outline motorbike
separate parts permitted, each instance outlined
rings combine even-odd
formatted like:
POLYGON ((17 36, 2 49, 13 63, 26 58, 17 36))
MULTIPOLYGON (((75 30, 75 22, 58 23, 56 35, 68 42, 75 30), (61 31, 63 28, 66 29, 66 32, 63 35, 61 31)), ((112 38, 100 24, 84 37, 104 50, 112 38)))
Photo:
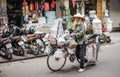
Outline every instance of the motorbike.
POLYGON ((25 44, 25 48, 27 49, 28 53, 30 53, 34 55, 38 55, 39 53, 39 52, 43 53, 45 49, 45 44, 43 40, 42 39, 43 35, 41 34, 42 35, 38 34, 29 34, 27 35, 22 35, 21 37, 25 44))
POLYGON ((25 54, 24 47, 24 43, 21 38, 20 36, 14 36, 10 38, 11 40, 12 45, 14 52, 12 53, 18 56, 24 56, 25 54))
POLYGON ((0 55, 5 58, 9 60, 13 59, 12 58, 12 55, 13 51, 11 41, 9 38, 2 38, 0 41, 0 55))
POLYGON ((111 33, 109 31, 105 31, 101 34, 103 35, 100 35, 98 40, 99 40, 100 43, 110 43, 111 41, 111 33))
POLYGON ((4 31, 0 31, 0 56, 2 56, 2 57, 7 59, 10 60, 12 59, 12 55, 13 51, 11 42, 10 37, 7 37, 10 35, 8 31, 7 30, 6 28, 4 31))
POLYGON ((36 37, 37 37, 36 42, 37 43, 39 44, 40 48, 40 52, 43 53, 44 53, 46 46, 44 39, 44 38, 46 34, 47 33, 35 33, 36 37))

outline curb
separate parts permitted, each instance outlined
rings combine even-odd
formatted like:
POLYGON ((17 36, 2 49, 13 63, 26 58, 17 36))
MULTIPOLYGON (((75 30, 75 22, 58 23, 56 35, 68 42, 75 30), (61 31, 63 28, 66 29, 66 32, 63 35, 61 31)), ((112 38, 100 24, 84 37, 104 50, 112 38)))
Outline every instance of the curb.
POLYGON ((32 59, 36 58, 43 57, 47 56, 47 54, 41 54, 41 55, 29 57, 22 58, 9 60, 4 59, 3 61, 0 61, 0 64, 5 63, 12 62, 25 60, 32 59))

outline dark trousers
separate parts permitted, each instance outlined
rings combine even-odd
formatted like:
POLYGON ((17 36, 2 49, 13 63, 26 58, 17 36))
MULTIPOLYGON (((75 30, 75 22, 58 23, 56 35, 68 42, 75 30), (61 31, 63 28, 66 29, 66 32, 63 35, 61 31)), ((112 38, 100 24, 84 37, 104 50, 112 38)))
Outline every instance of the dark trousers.
POLYGON ((84 63, 88 61, 85 59, 86 51, 86 44, 79 44, 78 46, 77 44, 76 51, 76 56, 79 60, 80 58, 80 68, 84 69, 84 63))

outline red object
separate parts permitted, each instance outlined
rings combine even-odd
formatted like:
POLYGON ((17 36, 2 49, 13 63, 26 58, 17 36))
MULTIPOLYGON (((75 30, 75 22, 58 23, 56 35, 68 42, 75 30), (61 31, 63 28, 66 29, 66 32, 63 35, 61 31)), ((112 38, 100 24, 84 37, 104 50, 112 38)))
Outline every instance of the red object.
POLYGON ((23 6, 25 6, 29 3, 25 1, 21 4, 23 4, 23 6))
POLYGON ((52 0, 51 4, 51 8, 55 8, 55 6, 56 2, 53 0, 52 0))
POLYGON ((12 41, 8 39, 3 43, 7 44, 11 42, 12 41))
POLYGON ((76 0, 72 0, 72 6, 75 7, 76 5, 76 0))
POLYGON ((44 9, 47 11, 49 11, 49 4, 50 3, 46 2, 44 4, 44 9))
POLYGON ((39 10, 39 6, 37 0, 35 3, 35 10, 38 11, 39 10))
POLYGON ((110 8, 111 2, 111 0, 108 0, 108 5, 110 8))
POLYGON ((30 6, 30 11, 33 12, 34 10, 34 5, 31 1, 30 6))
POLYGON ((102 32, 104 32, 108 30, 106 29, 108 28, 104 27, 102 28, 102 32))

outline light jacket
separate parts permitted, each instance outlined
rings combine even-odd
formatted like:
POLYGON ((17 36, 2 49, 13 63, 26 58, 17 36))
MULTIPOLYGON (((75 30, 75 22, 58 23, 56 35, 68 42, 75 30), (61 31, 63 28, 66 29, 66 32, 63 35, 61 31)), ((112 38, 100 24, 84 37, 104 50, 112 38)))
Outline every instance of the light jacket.
POLYGON ((83 44, 84 41, 85 43, 86 38, 85 27, 84 23, 80 22, 82 23, 77 24, 73 31, 75 38, 75 39, 78 44, 83 44))

